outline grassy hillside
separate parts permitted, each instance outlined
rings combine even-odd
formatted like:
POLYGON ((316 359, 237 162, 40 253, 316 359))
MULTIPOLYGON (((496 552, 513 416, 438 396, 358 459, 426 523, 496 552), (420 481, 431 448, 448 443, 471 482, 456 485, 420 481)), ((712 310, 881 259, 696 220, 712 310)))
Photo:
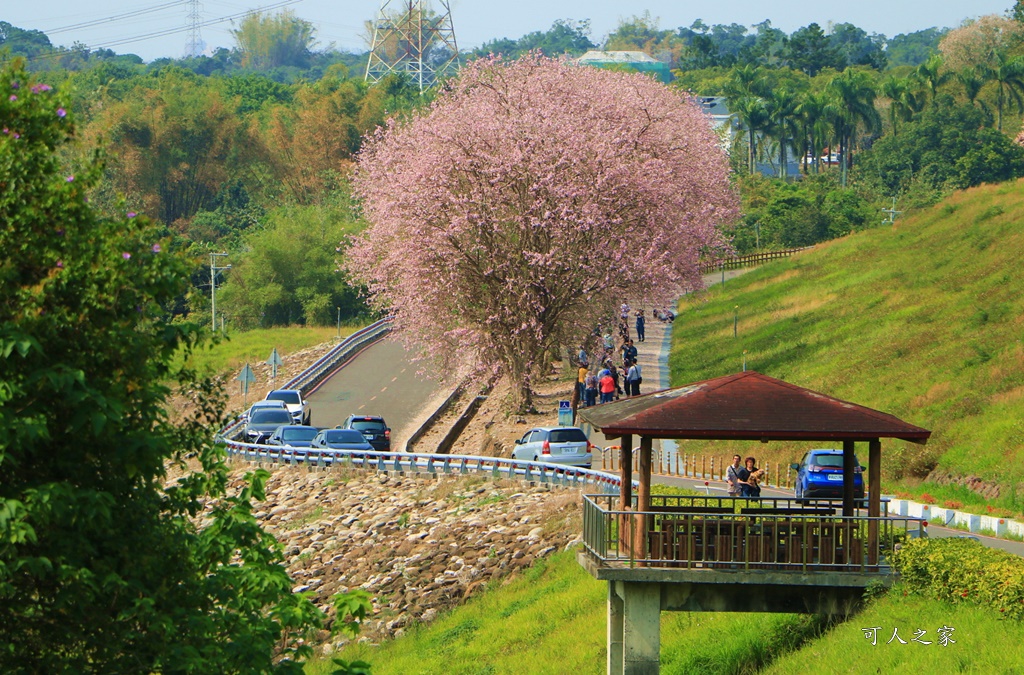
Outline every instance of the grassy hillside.
MULTIPOLYGON (((229 333, 226 339, 222 339, 219 343, 197 351, 192 354, 191 365, 201 372, 218 373, 232 372, 236 371, 247 362, 253 364, 265 362, 269 357, 273 349, 277 348, 282 356, 337 339, 338 331, 336 327, 324 327, 290 326, 229 333)), ((343 338, 358 330, 360 326, 341 326, 341 334, 343 338)))
MULTIPOLYGON (((790 615, 662 612, 662 674, 667 675, 710 675, 759 672, 774 673, 842 673, 937 672, 993 673, 1024 672, 1024 631, 1018 622, 1001 620, 996 611, 963 604, 954 606, 897 591, 873 602, 857 617, 829 628, 815 617, 790 615), (938 627, 952 627, 953 642, 942 648, 935 642, 938 627), (880 627, 875 647, 864 636, 863 627, 880 627), (895 629, 908 644, 888 643, 895 629), (933 645, 912 642, 916 630, 927 631, 920 639, 933 645)), ((606 583, 593 580, 576 562, 571 550, 541 562, 525 575, 499 588, 494 588, 440 619, 381 646, 351 645, 339 655, 348 660, 360 658, 370 661, 375 675, 443 675, 600 674, 605 672, 605 613, 606 583)), ((318 675, 330 672, 329 661, 316 661, 307 667, 308 674, 318 675)))
MULTIPOLYGON (((1024 277, 1019 268, 1024 246, 1024 226, 1017 220, 1024 207, 1024 183, 1018 182, 961 192, 932 208, 898 221, 895 228, 885 227, 830 242, 790 260, 773 263, 683 300, 675 327, 670 361, 672 384, 677 385, 740 371, 745 354, 747 368, 890 413, 934 431, 926 447, 898 441, 883 441, 883 471, 889 486, 912 486, 937 466, 958 475, 975 475, 1002 485, 998 504, 1020 514, 1024 504, 1024 408, 1024 350, 1020 341, 1024 314, 1024 277), (738 317, 737 337, 733 337, 734 312, 738 317)), ((796 461, 807 444, 701 444, 687 441, 684 451, 726 455, 736 450, 774 461, 796 461)), ((968 502, 981 499, 966 490, 926 488, 968 502)))

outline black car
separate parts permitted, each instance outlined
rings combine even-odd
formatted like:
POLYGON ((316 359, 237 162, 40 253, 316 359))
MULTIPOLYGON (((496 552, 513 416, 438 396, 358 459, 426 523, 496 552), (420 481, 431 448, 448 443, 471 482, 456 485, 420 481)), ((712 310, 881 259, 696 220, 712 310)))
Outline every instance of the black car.
POLYGON ((259 409, 253 413, 246 424, 245 433, 246 441, 250 443, 261 443, 268 439, 279 426, 292 424, 293 417, 285 407, 259 409))
POLYGON ((390 436, 390 430, 383 417, 371 415, 351 415, 341 428, 358 430, 376 451, 390 451, 391 447, 390 436))

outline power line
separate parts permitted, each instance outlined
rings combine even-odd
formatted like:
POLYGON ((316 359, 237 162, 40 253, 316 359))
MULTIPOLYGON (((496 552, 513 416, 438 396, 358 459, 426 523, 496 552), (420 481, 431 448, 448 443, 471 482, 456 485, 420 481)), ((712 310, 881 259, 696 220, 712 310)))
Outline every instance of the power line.
MULTIPOLYGON (((113 47, 186 32, 193 30, 193 24, 157 31, 137 36, 117 39, 93 45, 87 45, 91 50, 108 49, 113 47)), ((195 23, 196 28, 206 27, 245 17, 253 13, 262 12, 281 8, 301 2, 301 0, 283 0, 279 2, 232 15, 195 23)), ((64 52, 55 52, 41 54, 31 58, 30 61, 35 61, 47 59, 56 59, 62 57, 64 52)))
POLYGON ((94 27, 106 23, 118 21, 184 4, 189 0, 175 0, 172 2, 158 5, 100 19, 93 20, 41 31, 48 35, 52 35, 85 28, 94 27))

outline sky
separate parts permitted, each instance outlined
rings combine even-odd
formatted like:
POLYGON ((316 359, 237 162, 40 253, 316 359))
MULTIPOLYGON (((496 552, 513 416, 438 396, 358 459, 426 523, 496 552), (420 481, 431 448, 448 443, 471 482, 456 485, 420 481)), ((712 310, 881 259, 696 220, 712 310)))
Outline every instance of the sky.
MULTIPOLYGON (((935 0, 925 3, 915 0, 820 0, 812 5, 804 0, 734 0, 706 5, 668 0, 641 0, 637 2, 610 2, 606 0, 512 0, 505 2, 474 0, 449 0, 459 49, 473 48, 498 37, 517 38, 529 32, 547 30, 556 19, 591 20, 591 40, 599 44, 622 20, 648 11, 662 29, 690 26, 698 17, 707 25, 736 23, 748 26, 767 20, 788 34, 815 21, 824 29, 830 23, 851 23, 870 33, 880 33, 889 37, 932 27, 955 27, 965 19, 988 14, 1004 14, 1014 0, 976 0, 967 4, 959 0, 935 0)), ((191 0, 47 0, 23 1, 5 0, 0 19, 20 28, 43 30, 55 45, 70 46, 77 41, 94 48, 107 47, 119 53, 136 53, 145 60, 184 56, 191 0)), ((380 0, 241 0, 233 1, 203 0, 197 3, 200 20, 209 24, 200 28, 201 36, 208 49, 234 46, 231 21, 212 22, 232 16, 236 25, 245 12, 269 6, 288 6, 297 16, 314 24, 321 48, 333 43, 335 48, 358 52, 367 50, 364 23, 374 18, 381 5, 380 0)), ((401 6, 400 0, 390 0, 390 7, 401 6)), ((441 8, 438 0, 434 0, 434 10, 441 8)))

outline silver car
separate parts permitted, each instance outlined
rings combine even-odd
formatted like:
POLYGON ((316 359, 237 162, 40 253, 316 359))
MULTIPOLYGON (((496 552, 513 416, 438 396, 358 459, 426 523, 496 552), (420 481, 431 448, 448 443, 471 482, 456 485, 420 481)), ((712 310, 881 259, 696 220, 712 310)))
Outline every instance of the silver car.
POLYGON ((549 462, 587 468, 591 468, 593 447, 583 430, 577 427, 542 427, 528 430, 523 438, 516 441, 511 455, 515 459, 549 462))

